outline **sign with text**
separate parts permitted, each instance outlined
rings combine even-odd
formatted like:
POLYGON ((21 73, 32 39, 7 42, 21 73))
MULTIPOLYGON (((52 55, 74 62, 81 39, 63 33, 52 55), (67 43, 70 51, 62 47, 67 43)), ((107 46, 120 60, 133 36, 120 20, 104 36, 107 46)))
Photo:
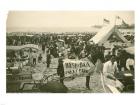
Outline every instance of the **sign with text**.
POLYGON ((82 60, 71 60, 67 59, 69 60, 64 60, 63 66, 64 64, 64 69, 65 77, 76 76, 84 76, 88 75, 89 72, 93 69, 93 65, 90 61, 82 60))

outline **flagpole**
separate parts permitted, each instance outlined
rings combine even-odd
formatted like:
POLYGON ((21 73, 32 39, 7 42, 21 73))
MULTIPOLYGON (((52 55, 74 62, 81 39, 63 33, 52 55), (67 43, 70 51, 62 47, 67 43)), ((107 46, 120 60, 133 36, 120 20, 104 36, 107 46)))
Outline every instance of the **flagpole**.
POLYGON ((104 25, 104 17, 103 19, 103 27, 104 25))
POLYGON ((116 26, 116 22, 117 18, 115 15, 114 27, 114 34, 115 32, 116 26))

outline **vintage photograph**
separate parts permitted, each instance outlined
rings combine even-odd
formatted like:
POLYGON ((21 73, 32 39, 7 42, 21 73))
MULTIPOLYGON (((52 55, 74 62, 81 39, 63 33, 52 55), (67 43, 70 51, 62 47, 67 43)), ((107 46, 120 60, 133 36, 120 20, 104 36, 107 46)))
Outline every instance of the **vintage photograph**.
POLYGON ((135 11, 9 11, 7 15, 6 30, 6 92, 9 93, 135 93, 135 26, 135 11))

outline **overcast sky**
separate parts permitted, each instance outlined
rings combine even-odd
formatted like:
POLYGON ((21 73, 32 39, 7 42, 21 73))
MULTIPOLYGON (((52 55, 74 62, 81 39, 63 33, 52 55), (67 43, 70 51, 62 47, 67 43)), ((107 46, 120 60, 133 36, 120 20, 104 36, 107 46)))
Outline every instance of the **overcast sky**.
POLYGON ((122 18, 125 22, 129 24, 133 24, 134 22, 134 12, 132 11, 109 11, 111 12, 105 11, 11 11, 8 13, 7 22, 7 27, 27 27, 47 27, 85 27, 95 25, 101 25, 103 24, 103 20, 104 18, 109 20, 111 24, 114 24, 115 16, 118 16, 122 18))

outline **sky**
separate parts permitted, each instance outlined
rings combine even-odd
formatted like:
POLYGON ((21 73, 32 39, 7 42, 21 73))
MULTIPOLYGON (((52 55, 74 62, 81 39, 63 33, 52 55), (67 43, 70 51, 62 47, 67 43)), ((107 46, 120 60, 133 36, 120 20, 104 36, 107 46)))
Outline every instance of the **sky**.
MULTIPOLYGON (((127 23, 129 24, 133 24, 134 22, 134 11, 10 11, 7 16, 7 28, 11 28, 18 27, 18 28, 23 27, 33 27, 37 28, 46 27, 89 27, 95 25, 101 25, 103 24, 103 20, 104 18, 110 21, 110 24, 114 24, 115 22, 115 17, 118 16, 122 19, 127 23)), ((116 23, 117 25, 117 21, 119 24, 121 20, 117 20, 116 23)))

